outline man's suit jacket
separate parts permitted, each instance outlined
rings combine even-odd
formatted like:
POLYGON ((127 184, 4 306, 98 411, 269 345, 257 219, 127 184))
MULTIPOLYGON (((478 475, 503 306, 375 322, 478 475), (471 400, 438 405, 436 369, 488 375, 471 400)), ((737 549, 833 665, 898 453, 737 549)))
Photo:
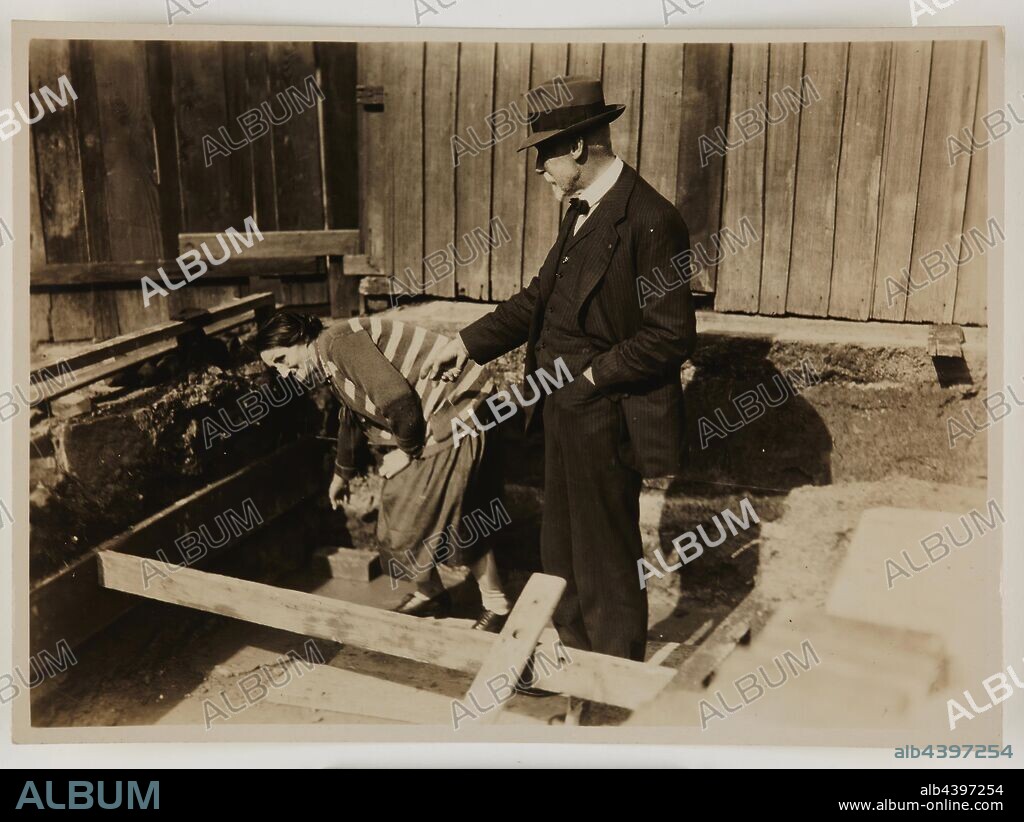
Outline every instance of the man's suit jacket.
MULTIPOLYGON (((679 368, 693 351, 696 339, 695 318, 689 286, 689 241, 687 227, 675 207, 626 164, 615 183, 565 247, 581 244, 586 256, 575 273, 576 316, 587 335, 599 316, 604 338, 584 347, 597 389, 622 406, 636 469, 649 478, 677 473, 684 457, 684 410, 679 368)), ((527 287, 497 306, 496 310, 465 328, 460 335, 473 361, 484 364, 526 342, 526 374, 536 370, 536 348, 558 264, 558 249, 552 247, 539 273, 527 287)))

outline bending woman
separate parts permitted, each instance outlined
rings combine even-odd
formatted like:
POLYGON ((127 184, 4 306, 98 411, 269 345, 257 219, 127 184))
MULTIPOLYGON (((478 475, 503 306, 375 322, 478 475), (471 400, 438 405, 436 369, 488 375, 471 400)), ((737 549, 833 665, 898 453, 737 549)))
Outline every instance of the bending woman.
POLYGON ((368 317, 352 318, 325 329, 318 318, 278 311, 256 334, 255 345, 265 363, 283 375, 306 381, 317 371, 326 377, 341 406, 335 471, 328 494, 334 509, 348 496, 349 481, 356 473, 356 454, 364 441, 389 449, 379 469, 384 478, 377 533, 388 574, 413 580, 417 587, 393 610, 415 616, 443 617, 449 615, 452 603, 436 568, 439 563, 469 566, 479 586, 483 607, 474 629, 499 632, 509 611, 487 535, 497 524, 490 518, 501 491, 500 477, 483 465, 493 448, 483 430, 452 445, 452 419, 477 420, 494 385, 480 365, 468 370, 451 384, 418 378, 421 367, 431 353, 448 343, 446 336, 398 321, 368 317), (469 534, 459 534, 464 519, 469 534), (484 516, 466 517, 475 510, 484 516))

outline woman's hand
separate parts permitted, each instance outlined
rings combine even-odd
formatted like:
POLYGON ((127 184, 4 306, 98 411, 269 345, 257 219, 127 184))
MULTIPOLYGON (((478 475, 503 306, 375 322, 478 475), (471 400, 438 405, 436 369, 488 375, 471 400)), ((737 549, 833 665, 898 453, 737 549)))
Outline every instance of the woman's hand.
POLYGON ((328 492, 328 497, 332 510, 337 510, 341 504, 348 501, 349 497, 349 481, 341 476, 334 475, 331 481, 328 492))
POLYGON ((386 479, 388 479, 394 476, 410 464, 411 458, 403 451, 396 449, 385 454, 379 469, 380 475, 386 479))

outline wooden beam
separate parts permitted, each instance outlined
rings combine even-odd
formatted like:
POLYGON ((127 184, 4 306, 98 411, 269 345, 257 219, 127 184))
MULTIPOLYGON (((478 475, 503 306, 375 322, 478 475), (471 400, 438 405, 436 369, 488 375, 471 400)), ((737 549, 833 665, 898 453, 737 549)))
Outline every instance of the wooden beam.
MULTIPOLYGON (((143 276, 149 276, 159 284, 157 269, 163 267, 172 283, 179 281, 182 277, 177 261, 171 260, 118 261, 47 264, 33 267, 30 276, 30 289, 37 291, 42 288, 129 284, 141 288, 140 281, 143 276)), ((324 276, 324 263, 318 259, 243 257, 231 257, 216 268, 212 267, 196 281, 204 283, 248 278, 254 276, 277 277, 307 277, 324 276)))
MULTIPOLYGON (((250 581, 184 568, 175 568, 151 560, 151 567, 164 572, 150 579, 148 588, 143 588, 142 559, 111 550, 101 552, 98 558, 102 570, 100 584, 111 590, 129 593, 296 633, 300 635, 333 641, 476 675, 498 638, 495 634, 447 626, 380 609, 250 581)), ((654 698, 671 680, 675 671, 620 658, 573 649, 570 664, 549 672, 537 685, 590 700, 632 709, 654 698)), ((537 652, 553 661, 566 653, 553 629, 542 632, 537 652)))
POLYGON ((530 577, 498 638, 483 662, 466 695, 466 699, 472 706, 486 708, 475 720, 481 724, 495 724, 506 701, 496 699, 490 687, 498 676, 511 677, 513 685, 519 680, 542 632, 550 620, 566 586, 566 581, 559 577, 534 572, 530 577))
POLYGON ((962 328, 958 325, 949 324, 940 324, 930 326, 927 346, 930 357, 963 358, 962 346, 965 338, 962 328))
POLYGON ((363 254, 352 254, 344 256, 344 276, 382 276, 383 272, 376 266, 373 263, 367 255, 363 254))
POLYGON ((204 329, 209 333, 219 332, 252 320, 264 312, 273 310, 274 303, 272 294, 262 293, 226 302, 198 313, 186 320, 168 322, 146 329, 117 337, 88 347, 68 357, 50 361, 40 359, 32 368, 31 379, 34 387, 46 398, 53 399, 108 377, 128 367, 158 356, 175 347, 177 339, 198 329, 204 329), (73 374, 69 380, 67 374, 68 368, 73 374))
MULTIPOLYGON (((318 665, 310 670, 288 659, 287 667, 296 674, 281 688, 268 688, 268 702, 398 723, 416 724, 451 725, 453 700, 440 694, 373 676, 327 665, 318 665)), ((547 724, 541 719, 521 713, 504 718, 501 724, 530 725, 547 724)))
POLYGON ((751 593, 721 622, 701 644, 698 650, 680 666, 673 682, 673 686, 692 691, 701 690, 722 663, 757 625, 763 624, 765 607, 758 596, 751 593))
MULTIPOLYGON (((238 257, 239 261, 247 259, 313 257, 349 255, 359 253, 359 231, 355 228, 334 230, 264 231, 262 240, 257 239, 252 247, 244 249, 238 257)), ((182 253, 200 249, 200 245, 205 242, 215 255, 221 256, 220 244, 215 233, 184 233, 179 235, 179 246, 182 253)))
MULTIPOLYGON (((127 612, 139 601, 107 589, 100 584, 98 557, 108 551, 127 552, 137 561, 155 556, 158 549, 166 552, 173 549, 174 540, 200 525, 209 523, 227 508, 236 507, 246 498, 251 498, 266 525, 316 492, 319 488, 320 466, 324 446, 319 440, 309 439, 292 443, 218 481, 198 490, 101 544, 56 573, 36 583, 30 591, 30 619, 31 650, 51 648, 63 638, 73 648, 127 612), (283 484, 278 481, 284 476, 296 478, 283 484)), ((209 554, 200 564, 223 557, 239 540, 234 539, 209 554)))

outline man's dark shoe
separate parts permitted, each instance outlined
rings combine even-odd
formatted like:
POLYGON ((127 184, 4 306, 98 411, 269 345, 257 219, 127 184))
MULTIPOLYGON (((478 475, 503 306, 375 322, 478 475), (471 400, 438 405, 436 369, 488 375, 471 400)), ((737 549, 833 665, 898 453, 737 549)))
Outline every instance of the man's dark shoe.
POLYGON ((499 615, 487 609, 484 609, 472 628, 478 630, 495 633, 499 633, 502 629, 508 617, 508 614, 499 615))
POLYGON ((405 596, 401 602, 391 610, 395 612, 418 617, 431 618, 444 618, 450 615, 452 607, 451 599, 449 593, 445 591, 432 598, 424 600, 411 593, 405 596))

